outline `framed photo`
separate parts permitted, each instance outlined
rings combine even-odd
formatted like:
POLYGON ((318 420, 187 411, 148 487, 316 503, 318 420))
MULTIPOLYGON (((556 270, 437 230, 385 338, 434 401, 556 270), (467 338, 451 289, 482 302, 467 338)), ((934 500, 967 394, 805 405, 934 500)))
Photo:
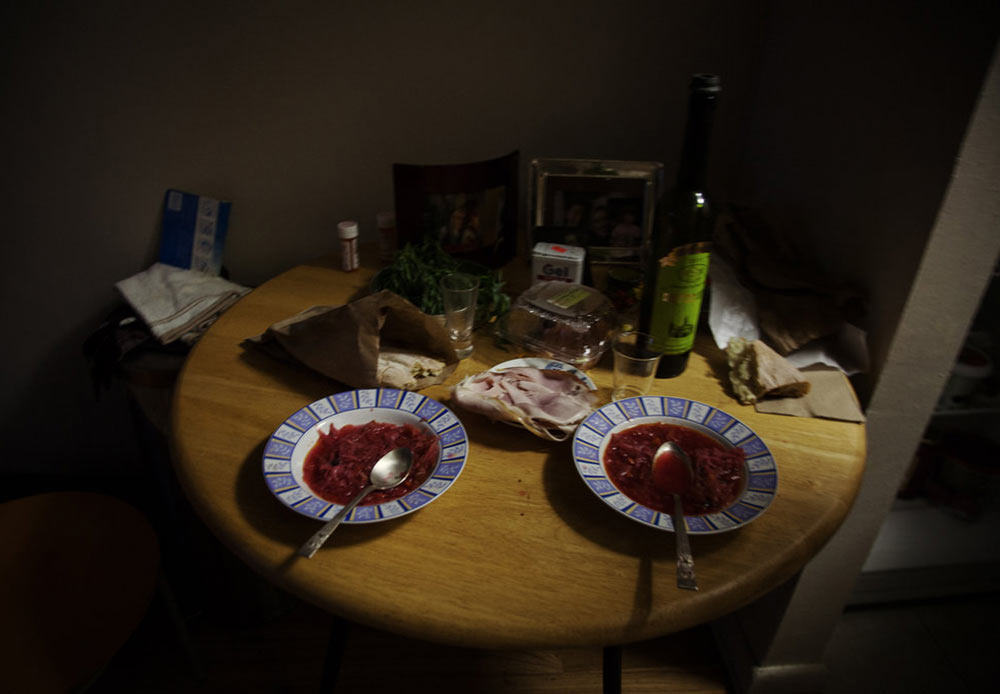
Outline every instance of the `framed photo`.
POLYGON ((641 288, 643 250, 651 240, 656 204, 662 188, 663 166, 660 162, 641 161, 556 159, 534 159, 531 165, 531 243, 543 241, 584 247, 587 251, 586 282, 610 296, 620 312, 632 306, 631 298, 634 294, 637 303, 641 288), (621 297, 616 278, 629 277, 629 297, 621 297))
POLYGON ((393 175, 397 230, 400 246, 410 243, 420 243, 428 237, 438 240, 445 251, 458 258, 480 263, 489 267, 500 267, 516 254, 519 152, 515 151, 500 158, 478 162, 449 165, 423 165, 393 164, 393 175))

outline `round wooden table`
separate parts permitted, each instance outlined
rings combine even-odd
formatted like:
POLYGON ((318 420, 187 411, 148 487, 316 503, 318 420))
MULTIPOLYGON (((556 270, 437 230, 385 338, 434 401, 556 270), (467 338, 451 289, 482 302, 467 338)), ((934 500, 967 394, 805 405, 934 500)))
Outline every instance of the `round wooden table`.
MULTIPOLYGON (((452 406, 466 427, 470 442, 468 463, 454 486, 431 504, 405 517, 369 525, 342 525, 312 560, 296 556, 296 549, 320 526, 283 506, 264 485, 261 457, 266 440, 289 415, 317 399, 348 388, 301 366, 279 362, 240 346, 241 340, 262 333, 271 324, 313 305, 338 305, 365 293, 375 267, 344 274, 332 259, 296 267, 257 288, 224 314, 194 347, 179 378, 172 411, 171 449, 180 482, 201 518, 233 552, 275 584, 339 617, 414 638, 454 645, 488 648, 578 647, 628 643, 682 630, 714 619, 747 604, 793 577, 827 541, 843 520, 858 490, 865 461, 864 425, 838 421, 760 414, 734 400, 723 387, 724 357, 711 341, 700 342, 683 376, 655 382, 653 395, 673 395, 700 401, 737 417, 763 438, 776 458, 780 480, 775 502, 760 518, 733 532, 691 538, 700 592, 677 589, 673 536, 629 520, 601 502, 583 483, 574 466, 570 442, 554 443, 452 406)), ((521 353, 500 350, 489 336, 481 335, 474 352, 445 383, 421 392, 448 405, 453 383, 521 353)), ((610 400, 610 354, 589 373, 598 386, 601 405, 610 400)))

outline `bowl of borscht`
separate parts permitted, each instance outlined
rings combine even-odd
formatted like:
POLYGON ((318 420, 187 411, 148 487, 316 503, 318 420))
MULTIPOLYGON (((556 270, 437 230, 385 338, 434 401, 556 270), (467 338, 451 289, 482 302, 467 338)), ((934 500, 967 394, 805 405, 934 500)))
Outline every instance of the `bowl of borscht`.
POLYGON ((576 467, 584 482, 599 499, 616 511, 637 522, 664 531, 673 532, 671 496, 657 489, 652 480, 652 457, 658 447, 668 439, 683 447, 692 460, 694 474, 691 488, 682 497, 685 522, 690 534, 713 534, 737 529, 757 518, 773 501, 778 485, 778 471, 772 454, 761 438, 742 422, 721 410, 699 402, 678 397, 640 396, 612 402, 596 410, 580 424, 573 438, 573 456, 576 467))
POLYGON ((263 467, 265 483, 278 500, 293 511, 323 521, 329 520, 368 484, 371 469, 380 457, 393 448, 405 446, 413 452, 413 464, 406 480, 395 488, 372 492, 342 521, 348 524, 374 523, 409 514, 433 501, 453 485, 462 471, 467 457, 468 441, 464 426, 449 408, 432 399, 414 392, 383 388, 349 390, 320 399, 291 414, 276 430, 265 445, 263 467))

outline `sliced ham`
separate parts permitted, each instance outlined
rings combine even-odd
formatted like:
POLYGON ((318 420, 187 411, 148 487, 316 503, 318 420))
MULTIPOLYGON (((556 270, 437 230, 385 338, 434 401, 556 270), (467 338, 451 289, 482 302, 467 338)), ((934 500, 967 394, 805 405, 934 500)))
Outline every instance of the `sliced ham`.
POLYGON ((459 406, 497 420, 518 423, 542 438, 559 441, 567 439, 581 421, 593 411, 595 396, 581 379, 568 372, 530 367, 517 367, 495 372, 485 372, 468 377, 456 385, 452 396, 459 406))

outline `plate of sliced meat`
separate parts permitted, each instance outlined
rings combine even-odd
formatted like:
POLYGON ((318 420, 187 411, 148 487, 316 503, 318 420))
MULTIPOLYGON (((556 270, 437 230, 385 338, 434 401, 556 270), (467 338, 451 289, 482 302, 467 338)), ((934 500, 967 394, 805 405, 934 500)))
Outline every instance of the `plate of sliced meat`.
POLYGON ((453 396, 456 403, 463 408, 528 430, 541 438, 556 441, 568 440, 579 424, 594 410, 596 385, 584 372, 566 363, 543 358, 522 358, 501 363, 486 371, 466 378, 454 387, 453 396))
POLYGON ((495 373, 509 369, 516 368, 533 368, 547 370, 563 371, 572 374, 584 382, 588 389, 592 391, 596 391, 597 387, 587 374, 583 371, 571 365, 564 362, 552 360, 548 358, 519 358, 504 362, 493 367, 489 371, 495 373))

